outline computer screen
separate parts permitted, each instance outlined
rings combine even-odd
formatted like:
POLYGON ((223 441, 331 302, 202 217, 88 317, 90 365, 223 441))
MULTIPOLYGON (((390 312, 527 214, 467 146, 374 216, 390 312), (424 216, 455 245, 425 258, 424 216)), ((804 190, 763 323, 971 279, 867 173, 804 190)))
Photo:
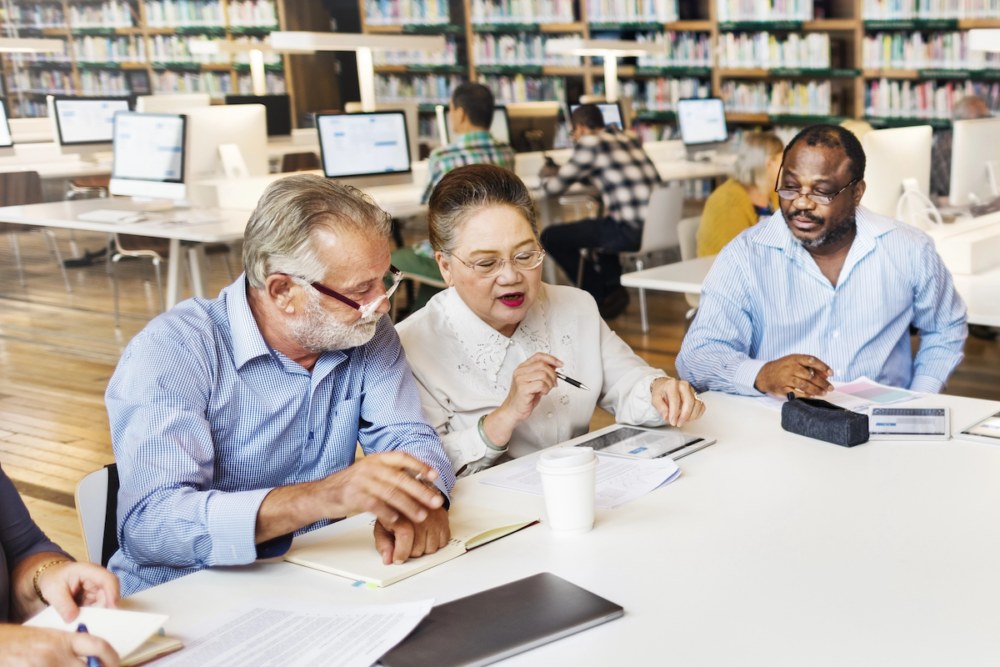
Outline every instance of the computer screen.
POLYGON ((929 195, 932 143, 932 128, 926 125, 911 127, 886 129, 869 132, 863 138, 866 167, 865 173, 866 189, 861 202, 865 207, 877 213, 895 218, 899 201, 904 191, 904 180, 913 179, 922 195, 929 195))
POLYGON ((721 99, 715 98, 693 99, 679 100, 677 104, 677 112, 679 125, 683 142, 690 145, 726 142, 728 138, 724 107, 721 99))
POLYGON ((249 95, 226 95, 225 100, 226 105, 243 104, 261 104, 265 106, 266 110, 267 136, 284 136, 291 135, 292 129, 292 120, 290 100, 290 95, 265 95, 261 96, 249 95))
POLYGON ((2 123, 0 123, 0 148, 8 148, 13 146, 12 137, 7 117, 5 100, 0 100, 0 116, 2 116, 2 123))
POLYGON ((129 111, 129 103, 127 99, 119 98, 55 98, 54 104, 56 123, 59 135, 59 142, 62 146, 107 143, 112 143, 114 117, 115 113, 121 111, 129 111))
MULTIPOLYGON (((597 103, 596 105, 601 111, 604 121, 605 126, 610 125, 615 125, 620 129, 625 129, 620 106, 617 102, 613 103, 597 103)), ((572 114, 580 105, 570 105, 570 113, 572 114)))
POLYGON ((386 111, 382 112, 347 114, 321 114, 316 117, 323 167, 327 177, 334 178, 408 172, 412 169, 404 111, 386 111))
POLYGON ((1000 118, 954 121, 953 130, 949 203, 953 206, 961 206, 986 203, 995 199, 1000 193, 1000 118))
POLYGON ((506 108, 502 106, 497 106, 494 112, 490 129, 490 133, 497 142, 508 144, 510 143, 510 126, 506 108))
POLYGON ((182 183, 184 179, 186 116, 177 114, 148 114, 133 112, 119 112, 114 118, 114 146, 113 179, 120 179, 174 183, 182 183))

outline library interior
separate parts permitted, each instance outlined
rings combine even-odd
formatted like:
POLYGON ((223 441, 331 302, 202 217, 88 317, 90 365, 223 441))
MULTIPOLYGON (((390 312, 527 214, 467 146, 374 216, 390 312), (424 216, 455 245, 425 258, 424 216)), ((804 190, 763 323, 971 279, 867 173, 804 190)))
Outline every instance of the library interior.
POLYGON ((993 665, 1000 650, 1000 530, 1000 143, 1000 0, 0 0, 0 667, 316 665, 367 667, 514 665, 993 665))

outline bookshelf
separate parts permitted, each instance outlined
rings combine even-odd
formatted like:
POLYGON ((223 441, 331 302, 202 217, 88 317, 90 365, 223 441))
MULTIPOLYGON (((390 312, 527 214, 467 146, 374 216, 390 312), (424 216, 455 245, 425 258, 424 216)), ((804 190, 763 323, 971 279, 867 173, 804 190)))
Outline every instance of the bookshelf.
MULTIPOLYGON (((0 9, 0 25, 7 36, 62 38, 66 43, 65 54, 5 54, 2 61, 3 79, 2 91, 13 118, 46 115, 45 94, 109 96, 182 93, 208 93, 216 98, 228 94, 249 94, 252 88, 246 54, 193 55, 189 48, 192 41, 223 40, 260 42, 281 25, 285 0, 34 0, 14 0, 3 5, 11 11, 0 9)), ((265 52, 268 93, 286 93, 287 58, 265 52)))

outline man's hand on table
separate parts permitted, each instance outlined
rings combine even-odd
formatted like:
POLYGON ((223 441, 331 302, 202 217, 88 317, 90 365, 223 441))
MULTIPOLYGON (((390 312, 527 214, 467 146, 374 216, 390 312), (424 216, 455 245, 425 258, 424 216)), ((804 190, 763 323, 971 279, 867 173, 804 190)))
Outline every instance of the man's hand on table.
POLYGON ((812 356, 795 354, 784 357, 768 363, 762 367, 755 381, 755 387, 760 391, 783 399, 790 391, 801 397, 821 397, 834 389, 827 379, 833 376, 833 371, 823 362, 812 356))
POLYGON ((447 544, 450 539, 450 526, 447 512, 443 507, 430 512, 428 518, 422 522, 415 524, 403 517, 387 527, 380 521, 376 522, 374 529, 376 548, 381 555, 385 565, 400 564, 411 558, 416 558, 426 554, 432 554, 447 544))

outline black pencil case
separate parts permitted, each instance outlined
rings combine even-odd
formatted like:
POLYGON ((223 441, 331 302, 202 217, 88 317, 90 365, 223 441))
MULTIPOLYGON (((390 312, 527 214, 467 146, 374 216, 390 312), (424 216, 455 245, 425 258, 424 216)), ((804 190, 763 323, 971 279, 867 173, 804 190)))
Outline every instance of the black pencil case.
POLYGON ((847 447, 852 447, 869 441, 869 419, 867 415, 853 412, 819 399, 798 398, 792 393, 787 393, 788 402, 782 406, 781 426, 785 431, 847 447))

